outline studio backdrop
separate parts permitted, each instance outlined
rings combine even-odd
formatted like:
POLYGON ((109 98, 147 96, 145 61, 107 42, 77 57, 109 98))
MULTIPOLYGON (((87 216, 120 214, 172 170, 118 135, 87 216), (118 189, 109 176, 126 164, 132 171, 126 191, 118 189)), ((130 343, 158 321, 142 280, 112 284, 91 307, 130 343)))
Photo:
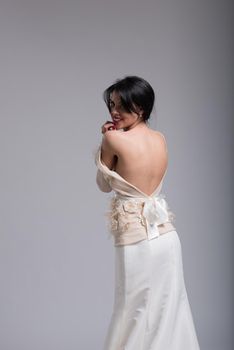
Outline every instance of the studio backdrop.
POLYGON ((118 78, 128 75, 137 75, 144 78, 153 86, 156 96, 155 106, 149 126, 162 132, 167 140, 169 155, 169 166, 163 190, 176 217, 176 228, 182 243, 185 279, 201 350, 232 350, 233 242, 233 118, 232 88, 233 84, 232 1, 190 0, 121 0, 117 1, 99 0, 0 0, 1 71, 0 78, 0 329, 0 350, 101 350, 113 307, 114 261, 113 243, 108 234, 105 216, 110 194, 102 194, 95 184, 96 170, 93 156, 101 140, 101 126, 109 117, 102 96, 103 90, 118 78))

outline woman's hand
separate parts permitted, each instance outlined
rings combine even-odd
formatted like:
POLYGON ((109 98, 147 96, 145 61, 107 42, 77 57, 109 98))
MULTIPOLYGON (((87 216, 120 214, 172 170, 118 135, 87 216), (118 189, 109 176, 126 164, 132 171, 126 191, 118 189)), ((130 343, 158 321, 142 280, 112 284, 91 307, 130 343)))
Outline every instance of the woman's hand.
POLYGON ((106 121, 102 126, 101 131, 102 129, 102 134, 103 134, 107 131, 111 130, 115 130, 116 129, 115 124, 111 121, 106 121))

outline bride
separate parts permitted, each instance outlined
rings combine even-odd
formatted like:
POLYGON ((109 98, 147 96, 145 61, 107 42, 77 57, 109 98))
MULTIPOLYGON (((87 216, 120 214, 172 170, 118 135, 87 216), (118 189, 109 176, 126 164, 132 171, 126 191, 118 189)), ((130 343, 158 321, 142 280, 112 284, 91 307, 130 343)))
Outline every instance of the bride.
POLYGON ((102 192, 114 192, 110 203, 109 228, 114 240, 115 252, 115 292, 114 305, 109 326, 105 340, 104 350, 199 350, 199 346, 189 302, 184 280, 182 253, 180 239, 173 223, 175 216, 171 211, 165 198, 161 191, 168 166, 168 151, 166 141, 163 134, 150 128, 148 123, 154 104, 155 96, 153 88, 146 80, 136 76, 128 76, 119 79, 105 90, 103 96, 111 117, 102 127, 102 141, 96 155, 97 175, 97 184, 102 192))

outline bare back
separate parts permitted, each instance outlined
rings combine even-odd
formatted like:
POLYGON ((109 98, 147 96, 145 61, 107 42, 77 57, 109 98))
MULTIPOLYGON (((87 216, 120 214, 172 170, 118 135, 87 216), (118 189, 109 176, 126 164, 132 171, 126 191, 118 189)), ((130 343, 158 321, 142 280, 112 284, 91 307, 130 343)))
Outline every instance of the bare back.
POLYGON ((117 160, 113 169, 126 180, 130 183, 135 186, 143 192, 149 195, 158 187, 167 169, 168 159, 167 147, 164 135, 147 127, 145 128, 134 128, 132 131, 122 132, 118 135, 117 152, 117 160))

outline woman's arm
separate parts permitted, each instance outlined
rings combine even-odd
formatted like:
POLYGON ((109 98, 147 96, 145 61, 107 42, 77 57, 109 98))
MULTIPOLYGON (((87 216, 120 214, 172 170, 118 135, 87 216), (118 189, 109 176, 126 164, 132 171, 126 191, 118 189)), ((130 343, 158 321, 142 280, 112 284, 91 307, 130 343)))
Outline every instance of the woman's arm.
POLYGON ((101 159, 104 164, 111 170, 113 170, 114 169, 118 159, 116 152, 116 146, 115 148, 116 142, 116 137, 115 133, 119 132, 114 130, 112 131, 108 131, 103 135, 101 147, 101 159))

